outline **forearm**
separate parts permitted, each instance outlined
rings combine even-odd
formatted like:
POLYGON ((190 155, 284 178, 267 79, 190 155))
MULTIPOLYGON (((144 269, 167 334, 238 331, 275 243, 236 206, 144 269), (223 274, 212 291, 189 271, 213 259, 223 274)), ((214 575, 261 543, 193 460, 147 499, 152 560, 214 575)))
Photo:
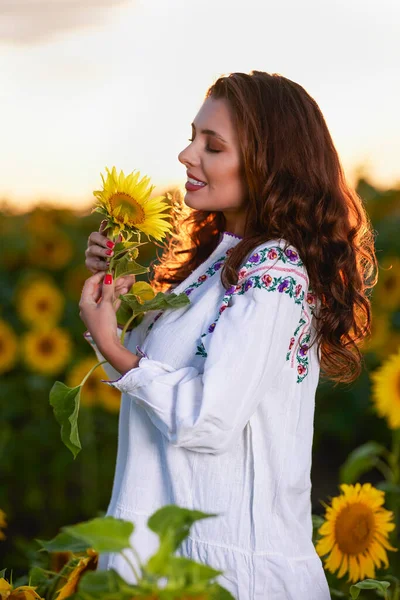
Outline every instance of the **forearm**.
POLYGON ((133 353, 120 344, 119 340, 108 344, 102 344, 98 345, 100 352, 112 367, 122 375, 137 367, 141 358, 133 353))

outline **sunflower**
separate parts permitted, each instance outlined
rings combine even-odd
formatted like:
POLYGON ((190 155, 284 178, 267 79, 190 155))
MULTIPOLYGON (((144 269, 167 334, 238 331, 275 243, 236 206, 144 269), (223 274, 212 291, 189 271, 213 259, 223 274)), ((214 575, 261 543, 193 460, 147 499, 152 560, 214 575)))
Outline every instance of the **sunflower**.
POLYGON ((393 518, 393 512, 383 508, 384 498, 384 492, 373 487, 368 483, 362 484, 356 482, 355 486, 341 483, 340 487, 343 493, 339 496, 332 498, 331 506, 326 506, 325 521, 318 531, 322 537, 316 544, 316 550, 319 556, 329 555, 325 560, 325 568, 332 573, 339 569, 337 577, 340 578, 349 573, 348 582, 356 582, 365 578, 375 578, 375 567, 380 567, 381 562, 387 569, 389 565, 386 550, 397 551, 388 541, 388 532, 395 530, 395 524, 390 522, 393 518))
MULTIPOLYGON (((70 569, 65 583, 57 592, 56 600, 62 600, 71 596, 76 592, 78 584, 84 572, 88 570, 96 570, 98 562, 98 553, 92 549, 87 549, 87 556, 74 561, 76 564, 70 569)), ((69 567, 65 567, 66 570, 69 567)))
POLYGON ((101 173, 104 189, 94 191, 93 195, 98 199, 92 212, 98 212, 106 216, 109 221, 114 236, 123 231, 139 230, 148 236, 152 236, 156 240, 161 241, 167 232, 172 229, 172 225, 165 220, 169 216, 161 213, 170 207, 163 196, 158 196, 154 198, 149 197, 155 187, 154 185, 149 186, 150 178, 144 177, 139 181, 140 171, 130 173, 127 177, 122 170, 118 176, 115 166, 111 172, 106 166, 107 176, 106 181, 101 173))
POLYGON ((54 229, 43 230, 40 234, 36 235, 30 240, 28 252, 30 263, 36 266, 53 270, 58 270, 64 268, 69 262, 73 255, 73 246, 68 236, 60 230, 54 229))
POLYGON ((3 531, 1 531, 1 530, 6 528, 7 524, 5 518, 6 516, 4 512, 0 508, 0 540, 4 540, 6 537, 3 531))
POLYGON ((0 373, 3 373, 12 370, 17 360, 18 346, 17 338, 11 327, 4 321, 0 319, 0 373))
POLYGON ((372 298, 374 302, 379 309, 398 310, 400 309, 400 258, 396 256, 386 257, 382 260, 381 267, 379 274, 378 282, 373 292, 372 298))
POLYGON ((60 290, 50 282, 45 280, 36 279, 26 286, 21 288, 17 297, 17 310, 21 319, 27 324, 36 328, 47 327, 56 323, 60 318, 63 312, 65 301, 64 297, 60 290))
POLYGON ((20 586, 14 589, 13 589, 11 584, 7 582, 4 578, 0 578, 0 600, 42 600, 41 598, 35 591, 36 588, 31 586, 20 586))
POLYGON ((72 348, 72 344, 71 339, 67 331, 60 328, 55 327, 42 330, 31 330, 24 335, 22 343, 24 359, 26 364, 31 370, 44 375, 53 375, 62 371, 70 359, 72 348))
POLYGON ((381 366, 370 374, 372 385, 372 397, 378 416, 387 418, 388 426, 392 429, 400 428, 400 347, 397 352, 389 357, 381 366))

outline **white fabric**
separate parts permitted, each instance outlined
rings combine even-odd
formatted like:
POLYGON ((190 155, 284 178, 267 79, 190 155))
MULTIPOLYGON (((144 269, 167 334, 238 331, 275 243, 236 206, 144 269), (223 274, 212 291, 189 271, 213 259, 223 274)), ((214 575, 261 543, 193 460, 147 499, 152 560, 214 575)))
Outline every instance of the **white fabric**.
MULTIPOLYGON (((165 504, 174 504, 220 515, 195 523, 177 553, 224 571, 218 580, 238 600, 331 600, 322 564, 312 543, 310 472, 315 396, 319 375, 319 358, 315 345, 310 351, 305 345, 313 340, 313 310, 316 306, 305 267, 292 245, 284 252, 284 240, 269 240, 251 252, 240 270, 238 285, 226 291, 221 284, 220 273, 228 252, 240 239, 224 231, 217 247, 205 262, 174 289, 175 293, 186 292, 192 302, 183 308, 166 310, 147 331, 158 311, 147 313, 141 324, 126 337, 125 346, 142 356, 138 366, 110 384, 123 392, 119 425, 118 454, 112 497, 106 514, 133 521, 137 527, 131 539, 144 561, 158 548, 158 537, 146 527, 148 516, 165 504)), ((114 568, 129 581, 134 581, 126 560, 116 555, 101 559, 100 568, 114 568)), ((115 378, 115 370, 106 365, 110 378, 115 378)))

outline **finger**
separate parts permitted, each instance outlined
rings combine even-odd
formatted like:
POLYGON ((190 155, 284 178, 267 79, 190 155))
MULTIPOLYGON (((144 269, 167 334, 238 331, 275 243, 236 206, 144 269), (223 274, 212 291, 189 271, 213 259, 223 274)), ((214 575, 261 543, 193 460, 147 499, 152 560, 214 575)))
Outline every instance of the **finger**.
POLYGON ((93 275, 86 280, 83 287, 81 296, 80 305, 88 303, 90 304, 97 303, 99 295, 99 287, 101 292, 101 286, 99 285, 104 277, 104 272, 100 272, 93 275))
POLYGON ((90 259, 86 259, 85 261, 85 265, 89 271, 90 271, 94 274, 95 274, 101 271, 103 272, 109 269, 109 264, 103 260, 99 259, 92 258, 90 259))
MULTIPOLYGON (((91 245, 86 248, 85 253, 86 258, 99 257, 108 260, 113 256, 114 252, 111 247, 106 247, 100 246, 96 244, 97 245, 91 245)), ((108 245, 110 246, 112 243, 108 245)))
POLYGON ((126 276, 121 276, 117 278, 115 282, 115 286, 116 288, 122 286, 128 288, 129 290, 136 281, 136 279, 135 275, 124 275, 126 276))
POLYGON ((102 285, 102 302, 108 302, 113 303, 114 301, 114 283, 112 274, 107 273, 104 278, 102 285))
POLYGON ((122 288, 125 289, 129 290, 135 282, 135 276, 131 276, 127 275, 126 276, 122 276, 118 277, 115 281, 115 290, 116 292, 122 289, 122 288))
POLYGON ((99 229, 99 233, 103 235, 104 236, 106 236, 106 233, 103 233, 107 225, 107 220, 105 219, 101 221, 99 229))
POLYGON ((105 236, 98 232, 92 232, 89 236, 87 246, 89 247, 95 245, 106 248, 111 248, 111 246, 116 245, 105 237, 105 236))

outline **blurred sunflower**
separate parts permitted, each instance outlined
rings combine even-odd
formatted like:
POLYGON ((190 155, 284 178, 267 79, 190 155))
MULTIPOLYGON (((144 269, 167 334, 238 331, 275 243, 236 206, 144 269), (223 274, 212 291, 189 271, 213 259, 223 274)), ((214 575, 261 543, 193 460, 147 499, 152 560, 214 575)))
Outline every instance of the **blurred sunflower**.
POLYGON ((94 191, 93 195, 98 199, 92 212, 98 212, 105 215, 112 227, 113 236, 117 236, 120 231, 129 231, 137 229, 157 240, 161 241, 167 232, 172 229, 172 225, 165 220, 170 215, 160 214, 170 207, 163 196, 158 196, 154 198, 150 198, 154 185, 149 186, 150 178, 144 176, 139 182, 140 172, 133 172, 126 177, 122 170, 118 176, 115 166, 111 172, 106 166, 107 176, 106 181, 101 173, 104 189, 94 191))
MULTIPOLYGON (((86 381, 81 392, 81 404, 84 406, 92 406, 98 404, 102 386, 105 385, 100 381, 104 376, 104 372, 101 367, 97 367, 86 381)), ((67 385, 71 387, 79 386, 90 370, 99 362, 91 357, 86 357, 72 367, 67 376, 67 385)))
POLYGON ((379 275, 377 284, 373 291, 372 296, 373 301, 378 310, 384 309, 387 310, 400 310, 400 258, 396 256, 386 257, 381 261, 379 275))
POLYGON ((70 359, 72 348, 72 343, 69 334, 66 330, 56 327, 42 330, 32 330, 26 333, 23 337, 22 343, 24 359, 26 364, 31 370, 44 375, 53 375, 62 371, 70 359))
POLYGON ((387 419, 388 425, 391 429, 395 429, 400 428, 400 347, 396 353, 388 357, 384 363, 369 375, 372 382, 372 392, 371 397, 378 415, 387 419))
POLYGON ((66 581, 63 586, 58 589, 57 593, 56 600, 63 600, 70 597, 76 592, 78 584, 84 572, 88 570, 96 570, 98 562, 98 554, 92 549, 87 549, 87 557, 77 558, 73 559, 72 566, 63 568, 62 576, 66 577, 66 581), (65 575, 65 570, 69 571, 69 573, 65 575))
POLYGON ((86 280, 92 275, 90 271, 83 265, 79 265, 69 270, 66 274, 64 287, 65 289, 65 293, 71 298, 75 300, 79 300, 81 296, 83 286, 86 280))
MULTIPOLYGON (((121 393, 111 386, 104 384, 102 380, 108 378, 103 368, 101 366, 95 369, 86 381, 81 392, 81 404, 90 407, 96 405, 101 405, 110 412, 118 412, 119 410, 121 393)), ((83 359, 72 368, 67 377, 67 386, 72 387, 79 386, 87 374, 98 362, 90 356, 83 359)))
POLYGON ((6 514, 0 508, 0 540, 3 540, 7 538, 2 530, 3 528, 4 530, 7 526, 6 519, 5 520, 6 514))
POLYGON ((387 569, 389 565, 386 550, 397 551, 388 541, 388 532, 395 530, 395 524, 390 522, 393 518, 393 512, 383 508, 384 498, 384 492, 373 487, 369 483, 363 484, 357 483, 354 485, 341 484, 342 495, 332 498, 331 507, 323 503, 326 508, 325 521, 318 531, 322 536, 316 544, 316 550, 319 556, 330 555, 324 559, 326 569, 333 573, 338 569, 337 577, 341 578, 348 572, 348 582, 356 582, 365 578, 375 578, 375 567, 379 568, 382 562, 387 569))
POLYGON ((53 325, 59 320, 63 312, 65 301, 64 297, 60 290, 50 282, 46 280, 35 279, 26 286, 21 287, 17 295, 17 311, 21 319, 27 324, 35 328, 41 328, 53 325))
POLYGON ((17 360, 18 352, 18 344, 16 335, 10 326, 4 321, 0 319, 0 374, 12 370, 17 360))
POLYGON ((29 248, 28 252, 30 263, 36 266, 53 270, 58 270, 64 268, 69 262, 73 255, 73 246, 68 236, 60 230, 53 229, 44 230, 39 234, 34 236, 29 242, 29 248))
MULTIPOLYGON (((115 388, 102 382, 102 389, 99 398, 101 405, 109 412, 114 413, 118 413, 120 409, 121 396, 121 392, 115 388)), ((107 375, 103 372, 102 378, 107 379, 107 375)))
POLYGON ((42 600, 41 598, 35 591, 36 588, 31 586, 20 586, 14 589, 13 589, 11 584, 7 582, 4 578, 0 578, 0 600, 36 600, 34 599, 42 600))

